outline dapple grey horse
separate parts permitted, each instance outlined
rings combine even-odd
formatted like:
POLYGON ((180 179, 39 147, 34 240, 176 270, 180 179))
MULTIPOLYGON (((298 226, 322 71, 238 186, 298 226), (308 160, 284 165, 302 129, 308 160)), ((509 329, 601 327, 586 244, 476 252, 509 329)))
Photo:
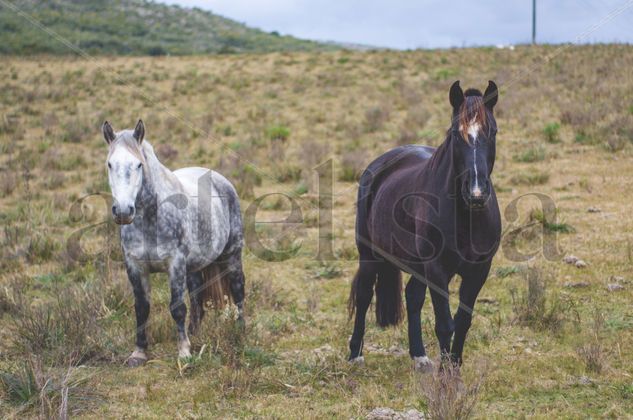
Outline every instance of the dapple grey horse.
POLYGON ((146 328, 150 310, 149 275, 155 272, 168 272, 171 293, 170 311, 178 329, 178 357, 190 357, 190 344, 185 325, 187 311, 184 301, 184 290, 186 284, 190 299, 190 313, 189 333, 195 332, 202 318, 206 301, 211 300, 217 305, 222 306, 226 298, 231 298, 238 308, 241 318, 244 295, 244 276, 242 266, 243 233, 239 199, 235 189, 229 181, 218 173, 204 168, 192 167, 171 171, 159 162, 150 144, 144 140, 145 130, 143 122, 139 121, 135 129, 115 132, 107 120, 103 126, 103 135, 109 147, 107 162, 109 181, 113 199, 112 212, 115 222, 121 226, 121 242, 128 276, 134 291, 137 327, 136 336, 136 348, 128 359, 128 366, 139 366, 148 360, 146 328))

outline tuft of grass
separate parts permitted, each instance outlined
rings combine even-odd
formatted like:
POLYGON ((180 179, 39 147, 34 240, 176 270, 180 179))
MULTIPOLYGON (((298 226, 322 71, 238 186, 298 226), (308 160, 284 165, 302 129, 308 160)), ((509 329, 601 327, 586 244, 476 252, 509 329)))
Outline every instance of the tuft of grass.
POLYGON ((341 171, 339 175, 339 180, 345 182, 357 182, 365 169, 367 159, 365 153, 358 151, 351 151, 343 154, 341 164, 341 171))
POLYGON ((39 263, 51 260, 59 249, 61 245, 52 236, 39 233, 36 233, 30 239, 26 251, 26 258, 29 263, 39 263))
POLYGON ((0 381, 4 389, 5 394, 11 403, 21 405, 29 405, 35 402, 42 391, 37 384, 34 370, 31 363, 25 362, 18 368, 11 370, 6 370, 0 371, 0 381))
POLYGON ((13 172, 9 171, 2 171, 0 174, 0 198, 6 197, 12 194, 18 186, 18 177, 13 172))
POLYGON ((546 156, 545 148, 540 145, 531 147, 516 155, 512 158, 517 162, 528 163, 536 162, 545 160, 546 156))
POLYGON ((510 290, 512 301, 512 307, 514 314, 514 320, 517 324, 541 331, 549 331, 555 333, 561 333, 567 321, 571 319, 578 320, 578 314, 575 305, 572 301, 564 302, 557 297, 548 298, 546 291, 547 285, 542 271, 535 267, 528 267, 523 273, 523 278, 527 284, 527 289, 522 292, 518 292, 516 288, 510 290))
POLYGON ((244 350, 244 356, 245 362, 249 367, 253 368, 273 366, 277 363, 278 357, 274 352, 270 352, 258 347, 246 346, 244 350))
POLYGON ((288 140, 290 136, 290 130, 286 126, 280 125, 274 125, 266 128, 266 135, 269 140, 276 141, 280 141, 284 142, 288 140))
POLYGON ((40 418, 56 418, 65 419, 69 418, 69 413, 76 413, 84 411, 90 407, 90 402, 98 400, 98 395, 87 385, 90 377, 72 366, 61 371, 45 370, 43 363, 38 359, 31 356, 18 367, 0 370, 0 382, 9 403, 18 407, 18 412, 30 409, 37 408, 40 418))
POLYGON ((584 132, 580 132, 575 134, 574 140, 576 143, 585 145, 596 144, 596 142, 594 138, 588 134, 584 132))
POLYGON ((88 137, 94 132, 94 128, 88 125, 75 120, 73 120, 63 125, 62 141, 72 143, 80 143, 88 137))
POLYGON ((572 233, 576 232, 575 228, 567 223, 550 221, 543 211, 539 209, 533 209, 530 213, 530 220, 539 222, 544 228, 548 232, 555 233, 553 232, 564 233, 572 233))
POLYGON ((605 321, 604 316, 600 311, 596 309, 593 314, 590 331, 590 337, 581 345, 576 349, 576 353, 583 362, 588 371, 598 374, 602 372, 607 364, 605 347, 603 344, 603 337, 605 329, 605 321))
POLYGON ((560 133, 561 124, 557 122, 553 122, 546 125, 543 130, 543 134, 546 141, 553 144, 561 142, 560 133))
POLYGON ((98 322, 101 313, 103 301, 95 292, 80 288, 76 286, 69 286, 58 289, 52 302, 37 306, 22 305, 19 314, 12 319, 15 350, 19 353, 35 355, 50 366, 59 366, 84 363, 90 360, 112 358, 112 342, 109 336, 98 322))
POLYGON ((466 384, 462 379, 459 368, 451 363, 447 363, 441 368, 429 375, 421 375, 420 384, 420 390, 426 403, 427 411, 429 418, 445 420, 452 419, 467 419, 471 417, 478 401, 483 387, 486 371, 484 367, 478 374, 476 378, 470 384, 466 384))
POLYGON ((533 171, 535 172, 521 172, 515 175, 510 179, 510 183, 514 185, 525 185, 530 186, 543 185, 548 182, 550 177, 549 173, 545 172, 533 171))
POLYGON ((339 266, 335 264, 330 261, 325 261, 320 263, 315 273, 315 277, 321 279, 331 279, 339 277, 344 273, 339 266))
POLYGON ((218 358, 223 365, 237 369, 242 368, 247 358, 246 354, 249 354, 250 361, 256 361, 260 355, 262 363, 265 358, 263 354, 257 354, 253 349, 247 350, 247 333, 251 331, 245 325, 243 320, 238 317, 239 314, 236 305, 227 305, 221 310, 213 310, 213 308, 207 308, 208 312, 202 324, 198 333, 197 341, 207 344, 213 356, 218 358))
POLYGON ((388 107, 379 105, 369 108, 365 113, 365 131, 371 133, 379 131, 383 128, 385 123, 389 120, 390 114, 388 107))
POLYGON ((505 278, 521 272, 522 268, 519 266, 513 265, 515 266, 505 266, 497 268, 495 272, 496 276, 500 278, 505 278))

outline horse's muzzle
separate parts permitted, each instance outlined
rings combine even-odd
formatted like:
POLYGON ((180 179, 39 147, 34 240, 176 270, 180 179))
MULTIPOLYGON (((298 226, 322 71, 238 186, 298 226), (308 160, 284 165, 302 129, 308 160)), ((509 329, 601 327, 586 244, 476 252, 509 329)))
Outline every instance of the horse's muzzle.
POLYGON ((490 196, 486 195, 487 196, 470 197, 466 199, 466 202, 470 209, 482 209, 485 207, 490 196))
POLYGON ((480 191, 476 194, 472 193, 465 193, 462 195, 465 203, 470 209, 481 209, 485 208, 488 201, 490 197, 490 194, 486 192, 486 193, 480 191))
POLYGON ((121 225, 125 225, 130 224, 133 222, 135 215, 135 209, 133 206, 129 206, 123 211, 120 206, 114 205, 112 208, 112 212, 114 219, 115 223, 121 225))

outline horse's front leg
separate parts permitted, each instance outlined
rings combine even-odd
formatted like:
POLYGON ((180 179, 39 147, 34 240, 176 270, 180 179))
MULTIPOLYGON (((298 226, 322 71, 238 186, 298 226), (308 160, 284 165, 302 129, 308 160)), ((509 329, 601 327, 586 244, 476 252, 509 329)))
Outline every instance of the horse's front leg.
POLYGON ((126 261, 126 266, 128 277, 133 289, 135 300, 136 330, 136 347, 130 356, 127 361, 128 366, 133 367, 142 365, 148 360, 147 353, 148 344, 146 332, 147 323, 150 311, 150 298, 149 275, 147 271, 131 261, 126 261))
POLYGON ((448 359, 450 352, 451 340, 453 336, 455 325, 450 310, 448 284, 450 279, 454 273, 449 273, 439 267, 432 267, 426 270, 426 277, 429 282, 430 291, 435 317, 435 331, 439 344, 440 352, 442 360, 448 359))
POLYGON ((180 358, 191 357, 190 348, 190 344, 185 326, 187 311, 184 299, 185 288, 186 284, 186 261, 183 255, 179 255, 172 259, 169 269, 169 278, 171 293, 170 311, 173 318, 176 323, 178 335, 178 353, 180 358))
POLYGON ((462 365, 462 354, 467 333, 471 325, 474 306, 478 295, 487 278, 490 269, 491 263, 487 263, 468 266, 462 270, 461 275, 462 279, 459 292, 460 301, 460 305, 455 315, 455 332, 452 345, 451 353, 451 357, 454 363, 462 365))

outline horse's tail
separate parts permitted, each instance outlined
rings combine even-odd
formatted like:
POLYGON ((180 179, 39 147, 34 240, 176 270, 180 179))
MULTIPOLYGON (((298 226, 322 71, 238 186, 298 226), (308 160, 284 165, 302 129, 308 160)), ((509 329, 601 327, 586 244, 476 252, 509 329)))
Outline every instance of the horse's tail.
POLYGON ((378 325, 382 327, 392 326, 396 326, 402 321, 403 317, 402 287, 402 278, 401 271, 396 267, 388 263, 383 263, 378 270, 375 288, 376 300, 376 320, 378 325))
POLYGON ((373 274, 375 277, 375 281, 360 281, 359 271, 357 271, 352 281, 348 303, 348 311, 350 319, 354 314, 356 307, 356 301, 360 286, 369 289, 359 291, 364 294, 370 294, 375 282, 376 308, 376 320, 379 327, 396 326, 403 320, 402 281, 402 276, 400 270, 396 267, 389 263, 378 263, 378 270, 373 274))
POLYGON ((222 271, 218 263, 212 263, 206 267, 201 271, 203 279, 202 296, 202 305, 210 301, 214 308, 222 308, 232 300, 230 290, 230 281, 228 273, 222 271))
POLYGON ((349 319, 353 317, 356 309, 356 305, 358 289, 359 277, 359 270, 355 274, 351 284, 350 290, 350 294, 349 296, 347 305, 348 309, 349 319))

